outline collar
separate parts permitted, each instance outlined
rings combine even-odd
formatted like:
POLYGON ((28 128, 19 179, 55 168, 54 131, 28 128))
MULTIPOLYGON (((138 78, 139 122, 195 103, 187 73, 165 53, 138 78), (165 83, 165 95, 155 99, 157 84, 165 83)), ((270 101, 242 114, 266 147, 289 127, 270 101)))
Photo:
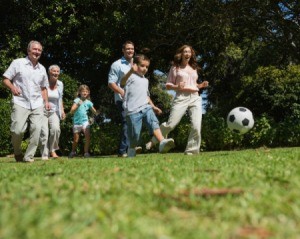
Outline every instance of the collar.
POLYGON ((38 62, 36 66, 33 66, 33 65, 28 56, 25 57, 26 63, 26 64, 30 65, 35 68, 40 68, 40 63, 38 62))
POLYGON ((130 64, 126 59, 124 56, 121 58, 121 63, 124 64, 130 64))

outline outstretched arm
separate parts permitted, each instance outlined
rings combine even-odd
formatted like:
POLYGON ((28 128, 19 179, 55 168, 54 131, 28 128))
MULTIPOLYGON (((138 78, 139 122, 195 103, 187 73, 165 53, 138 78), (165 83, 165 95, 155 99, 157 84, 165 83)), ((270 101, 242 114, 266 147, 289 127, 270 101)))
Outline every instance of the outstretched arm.
POLYGON ((121 87, 124 87, 125 86, 127 81, 131 75, 133 73, 137 71, 137 64, 133 64, 132 67, 125 75, 121 80, 121 87))
POLYGON ((96 115, 100 112, 96 112, 98 111, 93 107, 91 107, 91 110, 94 115, 96 115))
POLYGON ((198 84, 197 85, 199 89, 208 87, 209 84, 208 81, 203 81, 202 83, 198 84))

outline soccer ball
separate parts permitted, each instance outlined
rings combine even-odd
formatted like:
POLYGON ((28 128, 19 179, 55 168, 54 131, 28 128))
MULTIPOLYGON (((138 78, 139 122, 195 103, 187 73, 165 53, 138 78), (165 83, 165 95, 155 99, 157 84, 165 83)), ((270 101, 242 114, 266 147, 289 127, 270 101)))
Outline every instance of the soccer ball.
POLYGON ((227 124, 230 130, 231 130, 236 133, 243 134, 244 134, 250 130, 253 126, 254 125, 254 121, 252 113, 250 110, 244 107, 237 107, 233 109, 232 109, 228 115, 227 118, 227 124))

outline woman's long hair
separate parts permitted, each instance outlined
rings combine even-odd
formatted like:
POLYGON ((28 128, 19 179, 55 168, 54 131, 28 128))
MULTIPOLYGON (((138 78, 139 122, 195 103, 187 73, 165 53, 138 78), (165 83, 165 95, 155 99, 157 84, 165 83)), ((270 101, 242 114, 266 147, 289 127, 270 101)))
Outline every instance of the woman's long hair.
POLYGON ((176 54, 174 56, 173 65, 177 67, 179 67, 182 61, 182 57, 184 49, 186 48, 190 48, 191 50, 191 54, 192 54, 188 64, 194 69, 197 70, 199 69, 199 67, 197 63, 195 50, 190 46, 188 45, 184 45, 182 46, 176 50, 176 54))

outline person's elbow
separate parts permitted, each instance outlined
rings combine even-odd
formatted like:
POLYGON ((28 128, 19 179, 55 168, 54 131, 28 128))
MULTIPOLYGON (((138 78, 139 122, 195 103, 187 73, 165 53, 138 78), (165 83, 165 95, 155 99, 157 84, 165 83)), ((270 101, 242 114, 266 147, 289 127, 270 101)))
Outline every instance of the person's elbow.
POLYGON ((108 87, 112 90, 114 90, 114 87, 113 86, 115 83, 108 82, 108 87))

